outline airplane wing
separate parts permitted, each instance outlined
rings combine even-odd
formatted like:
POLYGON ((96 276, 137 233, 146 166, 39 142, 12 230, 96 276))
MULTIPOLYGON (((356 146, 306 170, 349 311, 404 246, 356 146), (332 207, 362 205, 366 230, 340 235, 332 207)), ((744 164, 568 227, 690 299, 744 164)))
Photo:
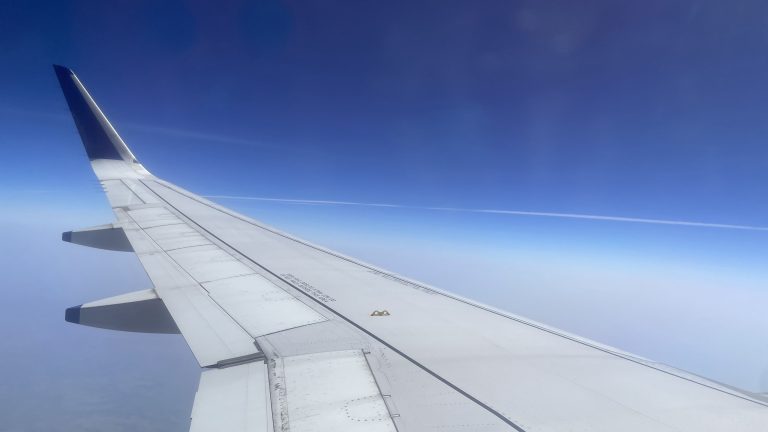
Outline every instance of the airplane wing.
POLYGON ((685 431, 768 431, 768 406, 765 399, 470 301, 308 242, 227 209, 152 175, 139 163, 71 70, 55 65, 55 70, 94 172, 102 184, 116 217, 111 224, 64 233, 64 241, 100 248, 135 252, 153 284, 153 288, 84 304, 67 310, 66 321, 117 330, 182 334, 203 371, 191 415, 191 431, 348 432, 438 432, 685 431))

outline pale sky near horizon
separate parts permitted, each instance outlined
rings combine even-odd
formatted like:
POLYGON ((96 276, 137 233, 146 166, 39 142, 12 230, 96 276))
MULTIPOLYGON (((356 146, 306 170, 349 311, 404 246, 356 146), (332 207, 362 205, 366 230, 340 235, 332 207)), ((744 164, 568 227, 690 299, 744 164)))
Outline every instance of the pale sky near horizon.
POLYGON ((119 333, 64 323, 65 307, 150 286, 133 254, 99 251, 60 242, 60 232, 110 222, 112 215, 87 161, 49 64, 59 63, 72 67, 136 155, 156 175, 202 195, 394 204, 386 207, 214 198, 219 203, 309 240, 472 299, 750 391, 768 391, 768 231, 446 210, 433 208, 484 209, 682 221, 757 227, 768 227, 768 145, 768 81, 768 30, 763 21, 768 5, 754 0, 728 6, 720 2, 587 2, 578 7, 569 2, 489 1, 471 9, 465 2, 225 2, 213 9, 204 2, 6 2, 0 5, 0 44, 6 59, 0 73, 0 142, 5 154, 0 175, 0 270, 5 277, 5 311, 0 317, 0 432, 68 430, 186 431, 199 370, 181 337, 119 333))

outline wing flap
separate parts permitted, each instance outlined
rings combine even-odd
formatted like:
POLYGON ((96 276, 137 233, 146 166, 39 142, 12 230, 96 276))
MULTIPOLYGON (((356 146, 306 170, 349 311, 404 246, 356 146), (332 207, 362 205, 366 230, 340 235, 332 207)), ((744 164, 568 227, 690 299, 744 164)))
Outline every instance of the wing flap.
MULTIPOLYGON (((163 301, 196 358, 201 366, 211 366, 229 359, 251 355, 256 355, 260 352, 254 343, 254 339, 211 299, 203 288, 166 255, 161 253, 151 252, 149 253, 138 253, 139 258, 153 283, 156 291, 163 301)), ((127 230, 129 238, 136 235, 136 230, 127 230)))
MULTIPOLYGON (((143 204, 114 208, 121 227, 176 324, 201 366, 220 365, 234 359, 253 358, 262 355, 255 343, 255 337, 326 320, 324 316, 316 312, 255 272, 236 258, 213 243, 179 217, 171 210, 159 204, 147 204, 148 199, 158 199, 149 196, 142 200, 143 204)), ((117 190, 121 198, 135 203, 138 197, 133 191, 139 188, 153 194, 141 183, 117 190)))
MULTIPOLYGON (((125 233, 147 274, 153 283, 158 296, 162 299, 178 328, 201 366, 212 366, 229 359, 260 354, 253 338, 239 325, 216 303, 193 277, 164 251, 158 245, 130 216, 130 211, 118 208, 115 212, 125 233)), ((159 218, 167 217, 166 213, 158 212, 159 218)))
POLYGON ((287 415, 288 429, 292 432, 396 432, 391 416, 362 351, 356 350, 349 350, 301 355, 282 358, 281 371, 285 387, 281 404, 287 415))
POLYGON ((192 412, 190 432, 273 432, 273 426, 267 367, 262 361, 227 368, 207 370, 202 373, 192 412))

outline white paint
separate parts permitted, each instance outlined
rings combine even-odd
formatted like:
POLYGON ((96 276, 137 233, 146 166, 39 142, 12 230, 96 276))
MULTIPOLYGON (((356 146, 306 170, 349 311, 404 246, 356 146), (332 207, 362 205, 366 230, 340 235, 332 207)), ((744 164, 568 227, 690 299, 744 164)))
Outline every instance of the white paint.
POLYGON ((165 251, 196 246, 208 245, 212 244, 208 240, 186 224, 175 224, 173 225, 166 225, 149 228, 144 231, 165 251))
POLYGON ((128 215, 143 229, 159 226, 184 223, 168 210, 161 207, 147 207, 145 208, 132 209, 128 211, 128 215))
POLYGON ((85 308, 119 304, 143 301, 157 299, 158 297, 154 289, 149 289, 145 290, 141 290, 106 298, 94 301, 81 305, 81 308, 85 308))
POLYGON ((252 336, 256 337, 309 324, 325 321, 324 317, 266 279, 260 275, 253 274, 244 276, 220 280, 203 284, 210 296, 252 336))
POLYGON ((286 357, 282 360, 286 388, 289 431, 294 432, 396 432, 387 408, 361 351, 351 350, 286 357))
POLYGON ((174 250, 167 252, 171 257, 198 282, 207 282, 230 277, 240 276, 253 273, 253 271, 230 255, 214 245, 207 245, 174 250))
POLYGON ((229 368, 208 370, 202 373, 192 412, 190 432, 273 432, 272 416, 266 365, 260 362, 254 362, 229 368))

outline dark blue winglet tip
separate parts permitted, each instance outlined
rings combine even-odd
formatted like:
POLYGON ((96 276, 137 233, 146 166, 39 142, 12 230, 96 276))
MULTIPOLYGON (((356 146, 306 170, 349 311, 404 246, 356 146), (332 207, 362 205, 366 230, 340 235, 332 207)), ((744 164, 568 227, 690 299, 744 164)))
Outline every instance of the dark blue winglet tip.
POLYGON ((116 133, 83 86, 76 77, 72 70, 64 66, 54 64, 53 67, 63 93, 88 156, 90 160, 103 159, 132 161, 132 155, 120 138, 116 133))
POLYGON ((71 242, 72 236, 72 231, 62 232, 62 240, 65 242, 71 242))
POLYGON ((65 312, 65 321, 72 323, 79 324, 80 322, 80 316, 82 304, 74 307, 67 308, 65 312))
POLYGON ((57 76, 61 77, 63 76, 67 76, 73 74, 72 70, 67 67, 60 65, 54 64, 52 65, 57 76))

